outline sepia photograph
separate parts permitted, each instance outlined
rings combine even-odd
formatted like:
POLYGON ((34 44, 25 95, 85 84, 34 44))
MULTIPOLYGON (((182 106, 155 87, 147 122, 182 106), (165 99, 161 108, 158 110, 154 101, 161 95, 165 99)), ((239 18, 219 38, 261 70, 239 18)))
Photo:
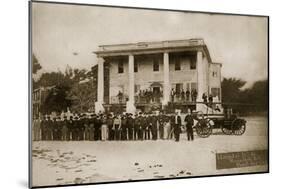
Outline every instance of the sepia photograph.
POLYGON ((84 4, 29 1, 30 84, 30 166, 29 187, 67 186, 93 184, 188 178, 211 176, 269 173, 269 40, 269 16, 244 14, 197 12, 189 10, 173 10, 84 4))

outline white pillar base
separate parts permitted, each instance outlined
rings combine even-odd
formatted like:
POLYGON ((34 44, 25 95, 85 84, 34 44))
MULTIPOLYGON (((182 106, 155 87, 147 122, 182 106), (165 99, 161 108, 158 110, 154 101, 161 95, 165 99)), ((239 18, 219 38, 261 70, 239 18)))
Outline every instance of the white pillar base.
POLYGON ((103 106, 102 102, 97 101, 96 103, 95 101, 95 113, 97 114, 101 112, 102 114, 105 110, 103 106))
POLYGON ((126 106, 126 112, 128 113, 132 113, 133 115, 136 111, 136 108, 134 104, 135 103, 131 101, 127 101, 126 106))

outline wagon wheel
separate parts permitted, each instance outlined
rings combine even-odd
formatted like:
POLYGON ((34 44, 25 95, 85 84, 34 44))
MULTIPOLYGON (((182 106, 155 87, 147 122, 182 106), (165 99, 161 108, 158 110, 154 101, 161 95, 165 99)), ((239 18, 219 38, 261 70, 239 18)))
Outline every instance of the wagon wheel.
POLYGON ((212 133, 212 127, 210 123, 210 120, 208 119, 201 119, 203 120, 199 120, 196 125, 195 127, 197 135, 203 138, 209 137, 212 133))
POLYGON ((246 125, 244 120, 242 119, 236 119, 234 120, 233 121, 231 126, 232 132, 234 135, 240 135, 244 134, 244 133, 246 129, 246 125))

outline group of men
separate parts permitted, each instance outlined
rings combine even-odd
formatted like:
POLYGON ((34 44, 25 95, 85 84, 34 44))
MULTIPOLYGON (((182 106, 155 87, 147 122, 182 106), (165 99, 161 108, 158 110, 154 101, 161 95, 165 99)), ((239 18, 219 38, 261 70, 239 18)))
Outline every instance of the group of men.
POLYGON ((193 140, 193 120, 194 118, 189 110, 189 112, 184 119, 185 124, 184 125, 181 117, 179 113, 171 115, 166 115, 160 112, 159 115, 139 112, 140 113, 134 115, 129 113, 116 115, 112 114, 81 114, 69 117, 69 120, 65 115, 64 118, 47 116, 43 120, 35 119, 33 123, 34 140, 54 140, 73 141, 88 140, 92 141, 97 140, 144 140, 171 139, 175 139, 175 141, 179 141, 183 126, 185 126, 188 140, 193 140))
POLYGON ((174 88, 172 88, 171 93, 171 99, 173 103, 175 100, 175 96, 178 101, 180 100, 181 101, 185 101, 190 102, 188 101, 196 102, 197 96, 198 94, 196 89, 192 89, 191 92, 188 90, 184 91, 184 89, 183 89, 180 91, 175 91, 174 88))

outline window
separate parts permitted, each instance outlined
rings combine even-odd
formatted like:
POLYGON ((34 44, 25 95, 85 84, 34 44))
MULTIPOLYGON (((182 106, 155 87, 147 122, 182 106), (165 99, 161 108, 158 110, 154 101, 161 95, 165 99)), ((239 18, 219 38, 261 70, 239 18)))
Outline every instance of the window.
POLYGON ((136 62, 134 62, 134 72, 138 72, 138 63, 136 62))
POLYGON ((190 61, 190 68, 191 70, 195 70, 196 68, 196 59, 195 58, 191 58, 190 61))
POLYGON ((217 77, 217 72, 215 71, 213 71, 212 74, 213 77, 217 77))
POLYGON ((118 73, 124 73, 124 65, 122 60, 121 59, 118 63, 118 73))
POLYGON ((153 71, 159 71, 159 61, 156 59, 154 59, 153 62, 153 71))
POLYGON ((179 58, 178 58, 176 59, 175 60, 175 69, 176 71, 181 70, 181 63, 179 58))

